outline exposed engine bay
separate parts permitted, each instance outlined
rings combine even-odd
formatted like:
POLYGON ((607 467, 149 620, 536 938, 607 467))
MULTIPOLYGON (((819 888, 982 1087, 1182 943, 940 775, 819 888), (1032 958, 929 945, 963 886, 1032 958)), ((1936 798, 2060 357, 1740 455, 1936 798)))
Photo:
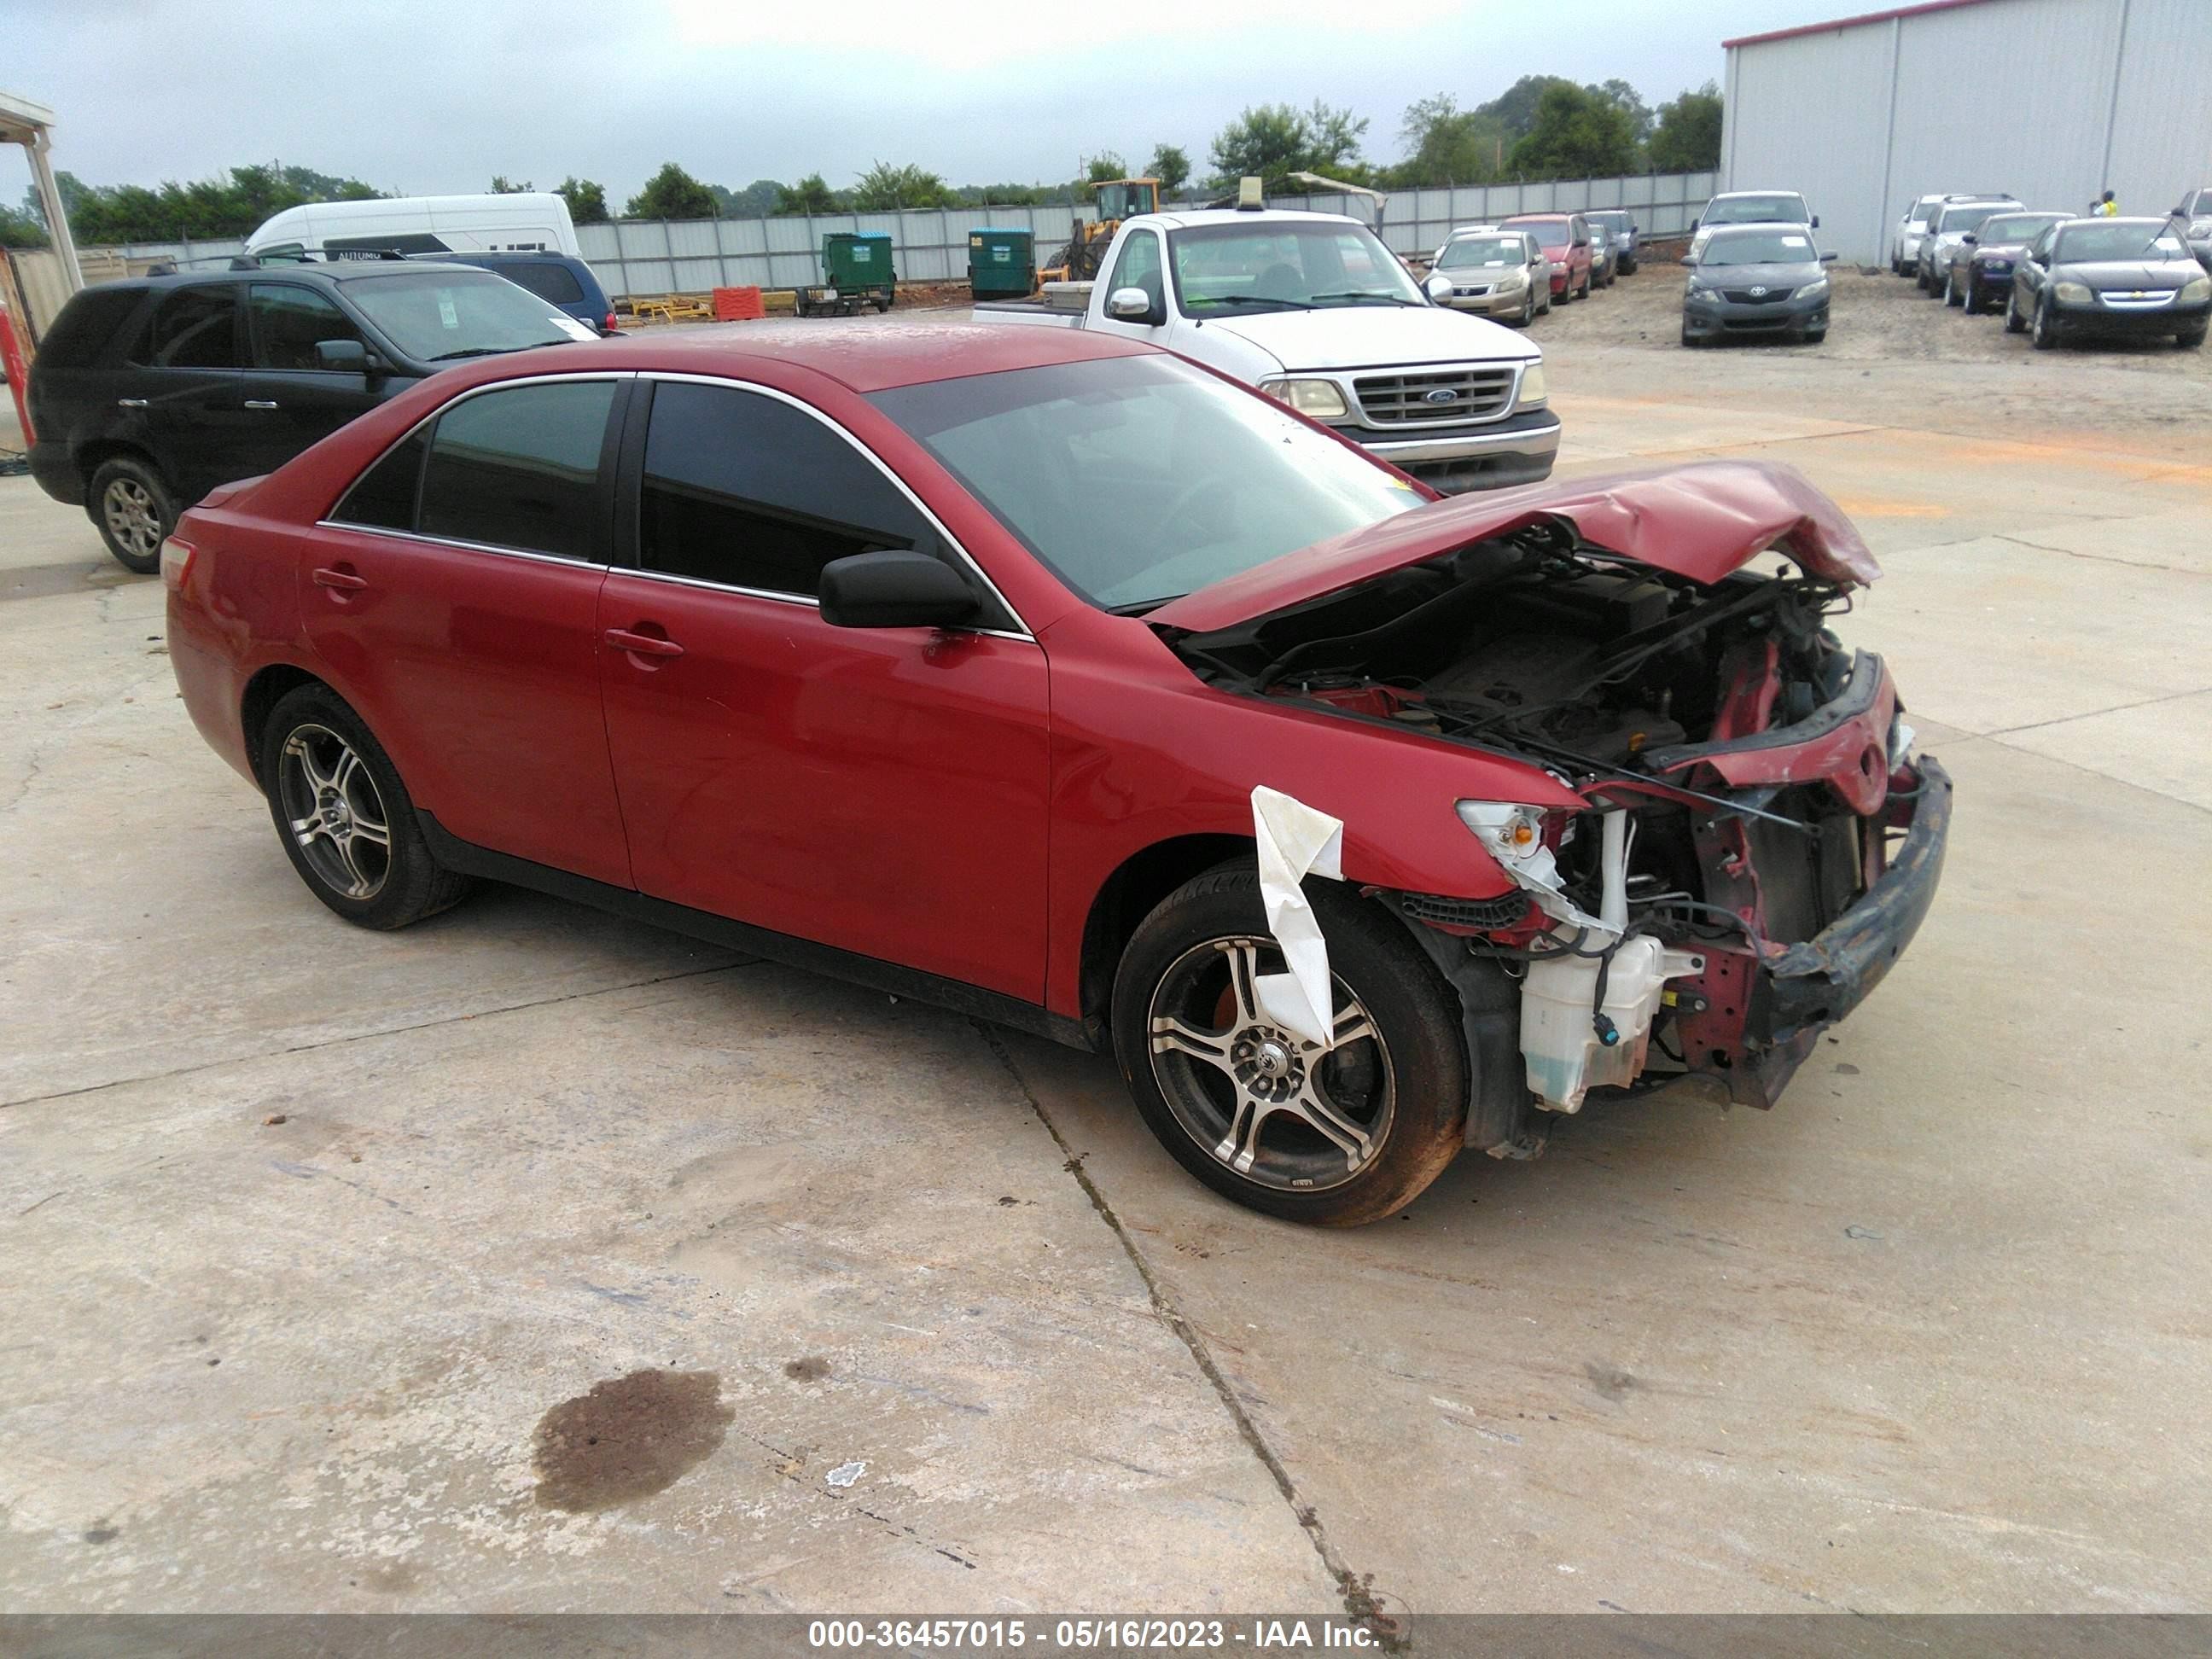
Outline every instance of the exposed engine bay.
POLYGON ((1844 648, 1829 622, 1849 610, 1855 581, 1740 568, 1705 583, 1588 544, 1565 520, 1546 518, 1231 627, 1170 638, 1199 676, 1220 689, 1421 732, 1534 764, 1585 798, 1587 811, 1541 813, 1509 803, 1459 802, 1460 816, 1518 889, 1486 901, 1395 895, 1408 921, 1455 940, 1437 958, 1469 1000, 1467 960, 1520 985, 1517 1044, 1529 1097, 1556 1113, 1578 1110, 1589 1087, 1650 1087, 1698 1072, 1742 1103, 1770 1106, 1816 1035, 1862 997, 1895 954, 1836 969, 1836 942, 1884 875, 1922 788, 1888 674, 1878 658, 1844 648))

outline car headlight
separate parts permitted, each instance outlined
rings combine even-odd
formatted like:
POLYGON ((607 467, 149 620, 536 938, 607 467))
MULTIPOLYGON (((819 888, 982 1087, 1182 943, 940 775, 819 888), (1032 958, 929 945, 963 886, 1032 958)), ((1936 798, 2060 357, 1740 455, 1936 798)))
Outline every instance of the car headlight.
POLYGON ((1830 288, 1829 281, 1825 276, 1796 289, 1795 298, 1809 299, 1826 295, 1830 288))
POLYGON ((1543 404, 1547 400, 1548 390, 1545 370, 1541 362, 1531 362, 1524 368, 1520 385, 1519 403, 1523 407, 1543 404))
POLYGON ((2179 290, 2178 297, 2182 303, 2191 303, 2212 298, 2212 276, 2199 276, 2185 283, 2179 290))
POLYGON ((1693 280, 1687 286, 1686 297, 1692 300, 1717 301, 1721 297, 1718 289, 1693 280))
POLYGON ((1507 273, 1495 283, 1495 291, 1502 293, 1517 292, 1526 285, 1528 274, 1523 270, 1514 270, 1507 273))
POLYGON ((1287 379, 1267 383, 1261 389, 1269 396, 1315 419, 1325 421, 1344 418, 1349 411, 1340 389, 1331 380, 1315 379, 1287 379))
POLYGON ((2199 218, 2191 221, 2189 234, 2191 237, 2212 237, 2212 218, 2199 218))
POLYGON ((1555 919, 1582 927, 1602 927, 1602 922, 1582 911, 1563 890, 1553 852, 1544 841, 1545 815, 1541 809, 1516 803, 1463 799, 1455 802, 1455 811, 1482 847, 1516 884, 1530 894, 1540 908, 1555 919))
POLYGON ((2071 281, 2060 281, 2054 285, 2054 297, 2063 304, 2086 305, 2094 302, 2094 295, 2088 285, 2071 281))

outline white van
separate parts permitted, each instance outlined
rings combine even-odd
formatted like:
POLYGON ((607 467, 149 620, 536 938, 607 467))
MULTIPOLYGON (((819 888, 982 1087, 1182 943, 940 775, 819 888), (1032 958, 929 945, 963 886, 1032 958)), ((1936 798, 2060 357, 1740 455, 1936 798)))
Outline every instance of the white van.
POLYGON ((405 253, 546 251, 581 257, 570 215, 564 198, 548 191, 386 198, 312 204, 280 211, 258 228, 247 240, 247 255, 276 256, 389 249, 405 253))

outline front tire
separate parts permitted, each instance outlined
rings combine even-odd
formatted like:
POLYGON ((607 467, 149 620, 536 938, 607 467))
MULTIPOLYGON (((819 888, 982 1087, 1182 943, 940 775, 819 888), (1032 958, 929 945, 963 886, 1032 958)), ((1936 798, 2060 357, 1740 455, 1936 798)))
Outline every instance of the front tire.
POLYGON ((260 775, 283 850, 313 894, 333 912, 359 926, 384 931, 404 927, 453 905, 469 890, 469 878, 438 866, 422 834, 410 798, 389 757, 351 708, 326 686, 317 684, 299 687, 276 702, 260 736, 260 775))
POLYGON ((2057 347, 2060 338, 2058 326, 2052 317, 2051 303, 2046 299, 2039 304, 2033 319, 2032 342, 2037 350, 2048 350, 2057 347))
POLYGON ((1258 975, 1282 971, 1282 956, 1268 932, 1256 872, 1231 866, 1198 877, 1170 894, 1140 925, 1122 957, 1113 993, 1112 1030, 1119 1067, 1147 1125, 1182 1167, 1218 1193, 1256 1211, 1305 1224, 1350 1226, 1382 1218, 1413 1201, 1462 1146, 1469 1086, 1456 998, 1434 967, 1380 907, 1317 881, 1306 887, 1328 945, 1339 1042, 1327 1051, 1286 1031, 1262 1010, 1252 984, 1258 975))
POLYGON ((2018 290, 2016 287, 2008 290, 2004 315, 2003 325, 2006 333, 2017 334, 2024 331, 2026 325, 2019 312, 2018 301, 2018 290))
POLYGON ((2175 337, 2177 348, 2185 349, 2200 348, 2205 343, 2208 332, 2208 324, 2201 322, 2192 328, 2178 331, 2175 337))
POLYGON ((90 479, 88 499, 91 515, 109 552, 126 568, 138 574, 153 574, 159 571, 161 544, 173 529, 179 514, 167 485, 151 465, 133 456, 120 456, 101 464, 90 479))
POLYGON ((1947 270, 1944 281, 1942 295, 1946 307, 1955 307, 1962 305, 1964 297, 1960 290, 1954 272, 1947 270))

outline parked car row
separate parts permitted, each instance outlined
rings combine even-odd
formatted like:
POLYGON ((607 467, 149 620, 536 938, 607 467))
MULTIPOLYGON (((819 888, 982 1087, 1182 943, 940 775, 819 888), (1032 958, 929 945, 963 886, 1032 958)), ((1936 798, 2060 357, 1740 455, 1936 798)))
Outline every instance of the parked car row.
POLYGON ((2212 269, 2188 239, 2195 222, 2187 215, 2199 202, 2212 210, 2212 202, 2195 191, 2167 218, 2093 216, 2029 209, 2009 197, 1956 195, 1919 198, 1901 219, 1892 245, 1892 270, 1913 276, 1922 289, 1971 314, 2001 309, 2008 332, 2028 332, 2039 349, 2076 337, 2170 337, 2182 349, 2202 346, 2212 313, 2212 269))
POLYGON ((1431 272, 1450 279, 1450 293, 1437 292, 1437 303, 1526 327, 1558 302, 1588 297, 1593 289, 1607 287, 1638 264, 1640 229, 1627 211, 1607 210, 1582 212, 1526 214, 1454 229, 1430 259, 1431 272))

